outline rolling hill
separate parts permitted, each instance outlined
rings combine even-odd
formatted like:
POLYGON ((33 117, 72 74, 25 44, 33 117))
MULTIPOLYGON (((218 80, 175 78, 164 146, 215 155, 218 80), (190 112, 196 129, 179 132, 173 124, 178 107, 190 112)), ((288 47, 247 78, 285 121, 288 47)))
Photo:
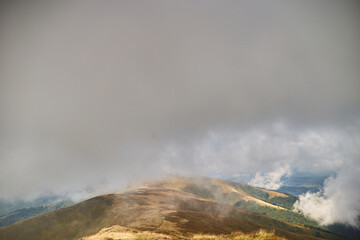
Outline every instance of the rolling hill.
POLYGON ((274 235, 288 239, 341 239, 339 236, 319 230, 297 225, 284 221, 275 219, 237 207, 235 204, 241 201, 251 202, 274 209, 284 210, 286 206, 278 206, 271 203, 271 199, 278 197, 286 199, 290 196, 280 193, 254 188, 228 181, 208 178, 191 178, 173 177, 165 180, 147 184, 135 189, 130 189, 122 193, 98 196, 75 205, 46 213, 0 228, 0 239, 8 240, 63 239, 78 239, 96 234, 103 229, 119 226, 128 228, 132 231, 149 232, 164 235, 176 239, 193 238, 199 234, 232 236, 230 234, 251 234, 260 230, 269 232, 274 231, 274 235), (264 193, 263 197, 267 202, 248 193, 252 190, 258 194, 264 193))

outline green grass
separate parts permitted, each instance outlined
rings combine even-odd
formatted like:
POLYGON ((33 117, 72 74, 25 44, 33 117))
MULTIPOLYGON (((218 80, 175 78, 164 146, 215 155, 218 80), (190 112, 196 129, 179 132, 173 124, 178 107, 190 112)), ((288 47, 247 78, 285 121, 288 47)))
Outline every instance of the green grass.
POLYGON ((301 214, 294 212, 290 210, 276 209, 271 207, 265 206, 260 205, 254 202, 246 201, 243 200, 236 203, 235 206, 237 206, 251 211, 254 212, 266 215, 273 218, 297 224, 298 225, 314 228, 320 228, 324 230, 328 230, 326 228, 321 226, 315 221, 308 218, 301 214))

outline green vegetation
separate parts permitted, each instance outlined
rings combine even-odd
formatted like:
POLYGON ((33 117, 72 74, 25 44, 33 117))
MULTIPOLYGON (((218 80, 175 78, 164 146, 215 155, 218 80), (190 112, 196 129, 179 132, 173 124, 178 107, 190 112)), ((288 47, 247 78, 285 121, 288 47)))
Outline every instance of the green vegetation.
POLYGON ((268 193, 262 190, 245 184, 241 184, 233 182, 229 182, 230 185, 245 192, 250 195, 264 201, 290 210, 293 209, 293 204, 299 199, 291 194, 283 193, 288 196, 286 197, 281 197, 277 196, 270 198, 268 193))
POLYGON ((290 210, 286 210, 278 209, 266 206, 263 206, 251 201, 245 201, 243 200, 236 203, 235 206, 237 206, 251 211, 254 212, 266 215, 273 218, 286 221, 297 224, 302 226, 320 229, 327 230, 327 229, 318 225, 316 221, 310 219, 301 214, 294 212, 290 210))
POLYGON ((230 185, 236 188, 238 188, 243 191, 249 194, 250 195, 262 200, 267 201, 269 198, 269 194, 263 191, 249 185, 236 183, 234 182, 229 182, 230 185))
POLYGON ((291 194, 283 193, 289 197, 280 197, 276 196, 270 199, 266 200, 263 200, 275 205, 283 207, 290 210, 294 208, 293 207, 294 203, 299 199, 291 194))

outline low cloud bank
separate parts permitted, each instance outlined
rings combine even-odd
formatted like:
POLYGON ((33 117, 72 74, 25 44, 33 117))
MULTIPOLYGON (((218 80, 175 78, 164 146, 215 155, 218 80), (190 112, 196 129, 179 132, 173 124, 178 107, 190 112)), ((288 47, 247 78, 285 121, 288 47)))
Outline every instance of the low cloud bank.
POLYGON ((260 172, 257 172, 254 178, 250 181, 249 180, 249 184, 255 186, 268 189, 275 190, 279 189, 282 185, 282 183, 281 178, 287 176, 291 175, 291 171, 289 166, 284 166, 286 167, 280 167, 275 170, 265 174, 260 172))
POLYGON ((291 175, 292 170, 317 173, 326 172, 336 172, 337 176, 328 178, 325 182, 323 191, 318 193, 308 193, 301 196, 294 208, 317 220, 322 224, 342 223, 356 227, 359 225, 356 219, 360 214, 360 175, 359 150, 360 142, 359 125, 348 129, 330 128, 296 129, 279 122, 272 125, 256 126, 251 130, 227 133, 213 132, 209 134, 195 143, 173 145, 167 148, 162 157, 161 165, 168 172, 173 172, 189 169, 196 173, 213 176, 223 173, 234 174, 245 172, 254 176, 248 183, 259 187, 276 190, 283 184, 282 178, 291 175))
POLYGON ((359 215, 360 217, 360 177, 360 167, 358 163, 357 166, 348 167, 340 171, 335 177, 331 177, 326 180, 322 191, 317 193, 311 193, 309 192, 303 195, 299 196, 299 200, 294 205, 295 210, 299 211, 325 225, 337 223, 341 223, 355 227, 360 228, 359 215))

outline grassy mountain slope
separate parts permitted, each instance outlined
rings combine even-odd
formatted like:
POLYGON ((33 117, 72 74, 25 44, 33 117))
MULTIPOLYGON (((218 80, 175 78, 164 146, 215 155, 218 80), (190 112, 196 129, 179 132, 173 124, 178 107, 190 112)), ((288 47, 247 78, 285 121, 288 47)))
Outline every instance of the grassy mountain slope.
POLYGON ((193 194, 199 197, 233 205, 237 202, 242 200, 255 202, 260 205, 283 210, 286 205, 281 203, 276 205, 274 199, 283 199, 284 202, 290 200, 294 203, 296 199, 290 198, 288 195, 274 191, 262 189, 243 184, 224 180, 205 177, 197 178, 191 178, 175 177, 177 178, 168 179, 152 184, 154 186, 171 188, 176 189, 193 194))
POLYGON ((200 197, 213 200, 219 202, 233 205, 277 219, 297 224, 302 226, 329 231, 329 229, 323 226, 321 226, 315 221, 306 217, 302 214, 292 211, 293 205, 298 198, 292 195, 264 189, 248 185, 225 180, 204 177, 200 178, 186 178, 178 177, 171 180, 160 181, 154 185, 159 186, 165 186, 191 193, 200 197))
MULTIPOLYGON (((131 228, 141 231, 147 231, 181 237, 192 237, 196 234, 230 234, 234 232, 252 233, 262 229, 269 231, 275 230, 275 235, 291 239, 339 239, 339 237, 331 234, 273 219, 269 217, 242 209, 233 205, 238 201, 246 199, 257 199, 248 194, 232 187, 226 181, 206 178, 197 179, 181 178, 173 178, 119 194, 112 194, 96 197, 72 206, 42 214, 13 224, 0 229, 0 239, 8 240, 63 239, 76 239, 98 233, 101 229, 117 225, 131 228)), ((260 200, 256 200, 267 206, 272 205, 272 208, 280 208, 260 200)))

